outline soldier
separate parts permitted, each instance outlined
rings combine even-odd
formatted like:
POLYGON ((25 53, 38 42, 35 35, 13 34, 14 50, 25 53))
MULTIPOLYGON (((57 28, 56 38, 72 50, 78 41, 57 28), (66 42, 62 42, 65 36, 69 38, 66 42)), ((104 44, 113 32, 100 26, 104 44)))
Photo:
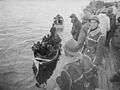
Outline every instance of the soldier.
POLYGON ((74 40, 75 39, 77 41, 78 41, 78 37, 81 29, 81 22, 80 22, 75 14, 73 14, 69 17, 71 18, 71 22, 73 23, 71 34, 72 34, 74 40))

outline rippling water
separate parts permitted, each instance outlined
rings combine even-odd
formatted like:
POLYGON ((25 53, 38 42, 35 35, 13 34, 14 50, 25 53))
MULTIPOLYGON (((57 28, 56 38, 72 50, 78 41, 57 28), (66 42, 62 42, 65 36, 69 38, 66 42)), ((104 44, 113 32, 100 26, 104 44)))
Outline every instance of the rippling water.
MULTIPOLYGON (((79 0, 81 1, 76 0, 74 3, 72 0, 68 2, 68 0, 65 1, 59 0, 13 0, 1 0, 0 3, 0 90, 38 90, 35 86, 34 88, 35 81, 33 73, 31 68, 32 64, 33 54, 31 50, 31 46, 33 45, 33 41, 41 40, 42 36, 48 33, 49 33, 49 31, 53 21, 53 17, 57 15, 58 13, 62 15, 65 21, 65 28, 63 34, 63 43, 71 37, 70 33, 71 29, 71 25, 70 21, 69 16, 72 12, 77 13, 77 14, 80 19, 81 8, 88 2, 83 1, 79 0)), ((55 80, 55 76, 57 75, 60 70, 61 67, 65 65, 62 64, 65 62, 65 58, 66 57, 62 56, 60 61, 57 66, 57 71, 54 72, 54 74, 48 82, 48 87, 47 85, 48 90, 51 90, 53 84, 49 84, 50 82, 55 80)))

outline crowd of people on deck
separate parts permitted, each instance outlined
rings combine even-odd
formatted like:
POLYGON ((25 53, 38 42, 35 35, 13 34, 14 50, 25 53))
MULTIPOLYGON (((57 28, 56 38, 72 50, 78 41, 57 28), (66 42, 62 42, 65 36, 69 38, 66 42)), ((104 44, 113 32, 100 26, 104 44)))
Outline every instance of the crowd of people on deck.
POLYGON ((95 13, 94 13, 89 9, 87 8, 83 10, 84 14, 84 15, 82 18, 82 23, 74 13, 70 15, 72 26, 71 35, 72 33, 72 39, 68 40, 65 44, 63 48, 66 56, 77 57, 78 57, 78 59, 72 63, 67 64, 64 68, 61 73, 61 75, 56 78, 56 84, 54 88, 54 90, 114 90, 112 89, 106 89, 106 88, 102 86, 103 82, 100 82, 105 78, 99 77, 103 75, 101 67, 104 69, 104 66, 106 62, 104 58, 106 58, 104 56, 105 50, 112 50, 112 51, 117 59, 116 59, 114 64, 116 69, 115 70, 117 73, 110 76, 109 81, 112 82, 120 82, 120 36, 120 15, 119 4, 117 5, 113 5, 112 7, 106 8, 104 7, 100 9, 95 13), (117 76, 117 80, 116 78, 117 76))

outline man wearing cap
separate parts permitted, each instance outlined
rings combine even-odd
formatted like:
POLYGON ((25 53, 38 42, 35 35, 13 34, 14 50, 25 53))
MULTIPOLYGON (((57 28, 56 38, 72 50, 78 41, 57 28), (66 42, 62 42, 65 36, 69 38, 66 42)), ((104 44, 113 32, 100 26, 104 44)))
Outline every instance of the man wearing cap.
POLYGON ((69 17, 71 18, 71 22, 73 23, 71 34, 72 34, 74 40, 78 41, 78 37, 81 29, 81 22, 80 22, 75 14, 73 14, 69 17))
POLYGON ((50 35, 51 33, 50 37, 51 39, 55 37, 55 34, 57 34, 56 32, 56 28, 53 23, 52 26, 50 30, 50 35))

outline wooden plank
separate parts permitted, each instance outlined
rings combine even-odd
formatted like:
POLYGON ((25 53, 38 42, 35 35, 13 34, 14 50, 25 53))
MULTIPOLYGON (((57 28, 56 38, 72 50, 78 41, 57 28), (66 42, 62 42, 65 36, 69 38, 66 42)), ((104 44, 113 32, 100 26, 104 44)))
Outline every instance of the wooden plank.
POLYGON ((112 72, 111 68, 114 68, 112 67, 111 66, 111 61, 110 63, 111 59, 109 58, 109 54, 110 53, 106 52, 105 59, 105 67, 104 65, 106 78, 107 86, 105 88, 106 90, 110 90, 111 87, 110 78, 112 76, 112 72))
MULTIPOLYGON (((116 74, 115 73, 118 69, 118 68, 117 64, 120 59, 117 52, 113 51, 112 47, 110 50, 110 55, 109 56, 112 63, 110 64, 114 67, 112 67, 113 71, 112 69, 113 73, 112 71, 113 74, 112 75, 116 74)), ((111 90, 119 90, 120 86, 120 84, 116 83, 112 83, 112 85, 111 90)))
POLYGON ((99 84, 100 82, 99 87, 102 88, 104 90, 118 90, 119 87, 120 89, 120 85, 116 84, 118 83, 112 83, 110 82, 110 78, 113 76, 116 71, 117 68, 116 63, 117 62, 119 58, 117 57, 116 59, 115 54, 110 48, 108 51, 107 49, 104 53, 104 61, 105 61, 102 67, 101 66, 101 70, 99 72, 99 84))
POLYGON ((116 60, 115 61, 116 57, 115 59, 114 54, 111 54, 113 53, 109 51, 111 50, 106 50, 104 53, 104 62, 103 66, 102 66, 100 71, 99 72, 99 77, 98 75, 99 79, 99 87, 105 90, 118 90, 115 88, 119 88, 117 87, 115 86, 117 85, 113 85, 110 81, 110 78, 114 75, 115 71, 115 64, 114 64, 116 60))

